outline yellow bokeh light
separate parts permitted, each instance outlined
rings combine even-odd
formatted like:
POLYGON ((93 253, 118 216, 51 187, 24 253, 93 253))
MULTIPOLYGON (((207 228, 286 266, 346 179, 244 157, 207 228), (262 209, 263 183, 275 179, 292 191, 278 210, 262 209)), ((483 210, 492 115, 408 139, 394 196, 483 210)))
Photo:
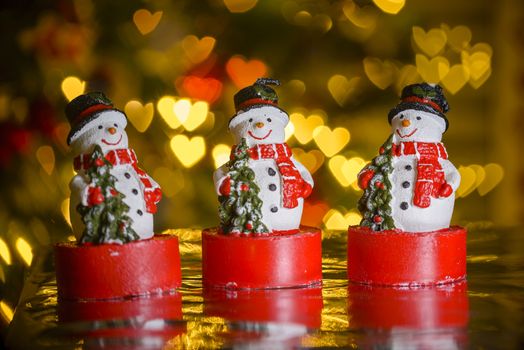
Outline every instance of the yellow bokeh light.
POLYGON ((504 169, 499 164, 491 163, 484 166, 474 164, 466 166, 459 166, 458 170, 461 176, 460 184, 456 192, 456 198, 466 197, 472 193, 476 188, 480 196, 483 196, 495 188, 502 180, 504 176, 504 169))
POLYGON ((200 136, 196 136, 190 139, 185 135, 180 134, 173 137, 170 142, 170 147, 176 157, 177 157, 184 167, 189 168, 196 164, 206 153, 206 147, 204 138, 200 136))
POLYGON ((166 95, 159 99, 157 103, 157 109, 159 113, 162 118, 171 129, 175 129, 182 125, 180 121, 175 114, 174 108, 176 100, 173 96, 168 96, 166 95))
POLYGON ((225 144, 218 144, 213 148, 212 152, 212 156, 214 160, 215 168, 217 169, 228 161, 230 157, 231 147, 225 144))
POLYGON ((225 5, 231 13, 243 13, 248 11, 255 7, 255 4, 256 6, 258 0, 224 0, 225 5))
POLYGON ((47 145, 46 145, 39 147, 36 152, 36 157, 38 161, 46 173, 49 175, 53 172, 55 164, 55 155, 54 151, 52 147, 47 145))
MULTIPOLYGON (((184 98, 177 101, 173 103, 172 108, 175 118, 177 118, 180 124, 184 126, 187 131, 193 131, 206 121, 209 111, 209 106, 207 102, 203 101, 197 101, 193 105, 189 99, 184 98)), ((165 103, 167 107, 167 105, 171 102, 167 99, 165 103)))
POLYGON ((377 7, 381 9, 383 12, 391 14, 396 14, 403 8, 405 4, 405 0, 373 0, 373 1, 377 7))
POLYGON ((65 97, 70 101, 76 97, 84 93, 85 89, 86 83, 80 79, 74 76, 68 76, 62 81, 61 85, 61 89, 65 97))
POLYGON ((325 227, 329 230, 346 230, 350 226, 359 224, 362 218, 360 214, 352 210, 348 212, 344 215, 339 211, 335 209, 331 209, 324 215, 323 220, 325 227))
POLYGON ((61 204, 61 211, 64 218, 67 223, 70 227, 72 227, 70 215, 70 198, 66 198, 61 204))
POLYGON ((0 238, 0 255, 4 261, 7 265, 10 265, 12 261, 11 259, 11 255, 8 247, 4 240, 0 238))
POLYGON ((362 218, 361 214, 358 213, 353 211, 351 211, 345 215, 346 222, 347 222, 349 226, 359 225, 362 219, 362 218))
POLYGON ((191 108, 191 103, 189 99, 181 99, 177 101, 173 104, 173 109, 175 116, 179 121, 182 124, 187 120, 190 114, 191 108))
POLYGON ((154 108, 153 103, 148 103, 144 105, 139 101, 135 100, 132 100, 125 104, 124 110, 128 118, 135 128, 141 133, 146 131, 151 123, 154 115, 154 108))
POLYGON ((33 257, 32 249, 28 242, 23 239, 23 238, 19 237, 16 241, 16 248, 19 254, 26 264, 28 266, 30 266, 32 261, 33 257))
MULTIPOLYGON (((337 155, 329 160, 328 166, 333 175, 340 184, 344 187, 352 186, 354 190, 357 182, 357 175, 365 165, 366 161, 359 157, 355 157, 348 159, 341 155, 337 155)), ((356 188, 358 189, 358 185, 356 188)))
POLYGON ((504 177, 504 169, 501 165, 494 163, 490 163, 484 166, 485 177, 483 182, 479 184, 478 189, 477 187, 478 192, 482 197, 492 190, 501 182, 504 177))
POLYGON ((182 47, 188 58, 193 64, 199 63, 207 59, 214 47, 216 42, 215 38, 208 36, 206 36, 200 39, 194 35, 187 35, 182 41, 182 47))
MULTIPOLYGON (((207 102, 203 101, 198 101, 190 106, 189 114, 186 119, 182 124, 187 131, 192 131, 199 127, 200 125, 204 123, 207 117, 209 110, 209 106, 207 102)), ((176 109, 176 104, 175 107, 176 109)))
POLYGON ((313 131, 318 127, 324 125, 324 120, 320 115, 314 114, 311 115, 306 118, 303 114, 299 113, 292 113, 290 116, 290 124, 293 124, 295 138, 302 144, 306 144, 310 142, 313 138, 313 131))
POLYGON ((159 11, 152 13, 146 9, 140 9, 134 12, 133 21, 141 34, 145 35, 155 30, 161 19, 164 11, 159 11))
POLYGON ((375 28, 377 20, 377 13, 376 9, 371 6, 367 6, 361 7, 357 5, 352 1, 345 1, 343 7, 343 12, 347 19, 354 25, 360 28, 365 29, 371 29, 375 28))
POLYGON ((0 311, 5 320, 9 323, 10 323, 14 315, 14 311, 13 310, 6 302, 2 301, 0 301, 0 311))
POLYGON ((327 126, 318 126, 313 132, 313 138, 321 151, 328 157, 332 157, 343 149, 347 144, 350 140, 350 132, 346 129, 342 127, 339 127, 332 130, 327 126))

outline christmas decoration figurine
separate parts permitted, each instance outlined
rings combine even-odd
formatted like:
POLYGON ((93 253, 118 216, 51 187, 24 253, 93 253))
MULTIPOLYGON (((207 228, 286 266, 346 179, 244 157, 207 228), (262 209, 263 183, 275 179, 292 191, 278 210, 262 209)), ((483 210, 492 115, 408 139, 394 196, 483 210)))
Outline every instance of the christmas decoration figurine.
POLYGON ((320 260, 321 254, 319 229, 300 227, 304 200, 312 193, 313 183, 312 176, 304 166, 294 159, 290 148, 285 142, 285 128, 289 120, 288 114, 278 106, 278 97, 271 85, 280 85, 279 80, 260 78, 252 85, 241 89, 234 97, 236 113, 229 122, 229 129, 233 135, 236 145, 232 148, 230 161, 215 171, 213 178, 219 201, 220 228, 203 230, 203 277, 205 285, 232 288, 273 288, 312 284, 321 282, 320 260))
POLYGON ((424 285, 448 283, 465 278, 465 229, 456 226, 449 227, 454 205, 454 194, 460 183, 460 174, 449 160, 447 151, 440 139, 449 126, 446 114, 450 108, 439 85, 423 83, 406 86, 402 91, 400 103, 389 112, 388 119, 393 133, 380 148, 379 153, 358 175, 358 185, 364 192, 357 206, 363 217, 360 227, 350 227, 348 239, 348 276, 351 281, 369 284, 398 285, 424 285))
POLYGON ((139 168, 135 152, 128 148, 128 139, 126 131, 127 119, 123 112, 115 108, 110 100, 101 92, 92 92, 77 97, 66 106, 66 115, 72 127, 67 139, 75 155, 74 168, 77 173, 71 181, 70 213, 73 230, 79 244, 57 244, 55 251, 59 295, 67 299, 99 299, 119 297, 170 290, 180 285, 180 273, 178 239, 174 236, 154 236, 153 225, 153 215, 161 198, 161 188, 146 172, 139 168))
POLYGON ((113 108, 110 100, 100 93, 90 93, 76 98, 67 106, 66 113, 72 125, 72 129, 67 140, 76 155, 73 166, 78 173, 71 182, 71 202, 70 210, 74 233, 82 242, 101 243, 125 243, 131 240, 151 238, 153 234, 153 215, 157 210, 156 205, 161 199, 161 190, 157 183, 137 165, 137 158, 133 150, 128 148, 128 138, 125 130, 127 120, 123 112, 113 108), (128 216, 127 222, 121 222, 122 227, 118 228, 107 220, 118 220, 117 214, 128 216), (115 195, 120 203, 127 208, 119 210, 110 207, 115 195), (129 233, 125 235, 113 234, 110 230, 116 231, 121 230, 129 226, 129 233), (103 226, 99 221, 105 213, 106 222, 103 226), (91 232, 98 227, 99 232, 91 232), (109 186, 108 181, 112 183, 113 187, 109 186))
MULTIPOLYGON (((249 213, 252 206, 237 202, 233 203, 250 183, 256 184, 254 189, 247 191, 246 196, 253 197, 258 195, 260 199, 254 199, 254 203, 261 201, 262 224, 252 228, 231 225, 231 221, 240 221, 221 215, 222 228, 227 233, 251 233, 297 230, 301 219, 304 198, 309 196, 313 187, 313 180, 307 169, 293 158, 290 147, 285 143, 285 127, 289 120, 288 114, 278 107, 278 97, 269 84, 280 84, 275 79, 258 79, 255 84, 243 89, 234 96, 237 113, 229 122, 229 127, 238 146, 233 149, 231 161, 218 169, 214 175, 215 186, 221 202, 221 213, 225 213, 224 207, 236 207, 238 211, 249 213), (239 172, 248 175, 245 180, 232 178, 239 172)), ((241 217, 242 214, 232 213, 241 217)))

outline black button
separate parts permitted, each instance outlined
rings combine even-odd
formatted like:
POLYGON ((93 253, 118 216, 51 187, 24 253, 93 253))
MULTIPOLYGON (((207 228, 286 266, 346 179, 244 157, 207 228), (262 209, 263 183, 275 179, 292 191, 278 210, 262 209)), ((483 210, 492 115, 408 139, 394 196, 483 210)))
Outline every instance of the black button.
POLYGON ((410 165, 406 165, 405 168, 407 170, 412 170, 412 166, 410 165))
POLYGON ((272 168, 268 168, 268 173, 270 176, 274 176, 276 175, 276 171, 272 168))
POLYGON ((123 175, 128 179, 130 179, 131 175, 127 172, 123 175))
POLYGON ((138 193, 138 190, 136 189, 132 189, 132 193, 135 195, 139 194, 138 193))
POLYGON ((277 188, 278 187, 274 184, 271 184, 268 186, 270 191, 275 191, 277 188))
POLYGON ((279 209, 275 206, 274 206, 270 208, 270 211, 274 213, 276 213, 278 210, 279 209))
POLYGON ((407 210, 409 206, 407 202, 403 202, 400 204, 400 208, 403 210, 407 210))
POLYGON ((408 188, 410 186, 410 182, 406 181, 405 180, 402 184, 403 189, 404 188, 408 188))
POLYGON ((140 216, 144 215, 142 214, 144 213, 140 210, 137 210, 137 214, 140 216))

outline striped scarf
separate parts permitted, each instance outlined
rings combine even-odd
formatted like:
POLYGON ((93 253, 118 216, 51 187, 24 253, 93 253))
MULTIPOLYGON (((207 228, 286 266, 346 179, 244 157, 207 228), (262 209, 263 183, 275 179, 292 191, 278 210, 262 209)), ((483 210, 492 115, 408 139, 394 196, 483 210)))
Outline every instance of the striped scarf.
MULTIPOLYGON (((280 144, 260 144, 253 147, 248 150, 251 159, 255 160, 264 159, 274 159, 281 175, 282 181, 282 206, 285 208, 294 208, 298 206, 298 198, 302 197, 304 185, 304 181, 300 173, 291 160, 292 152, 290 147, 285 143, 280 144)), ((232 148, 235 150, 236 146, 232 148)))
POLYGON ((439 191, 442 186, 446 184, 445 175, 441 165, 438 159, 447 159, 448 157, 445 147, 442 143, 410 142, 400 142, 402 143, 392 145, 392 152, 393 156, 410 155, 416 155, 417 161, 417 175, 414 193, 413 204, 418 207, 425 208, 429 207, 431 203, 431 197, 435 198, 439 198, 439 191))
MULTIPOLYGON (((118 149, 116 150, 111 150, 105 154, 105 158, 113 165, 120 165, 129 164, 133 167, 144 187, 144 199, 146 206, 146 211, 154 214, 157 210, 156 204, 160 201, 162 194, 160 187, 155 183, 152 182, 150 177, 146 172, 139 168, 137 164, 138 162, 134 150, 130 149, 118 149)), ((74 167, 75 171, 88 169, 92 166, 91 158, 91 154, 82 154, 74 158, 74 167)))

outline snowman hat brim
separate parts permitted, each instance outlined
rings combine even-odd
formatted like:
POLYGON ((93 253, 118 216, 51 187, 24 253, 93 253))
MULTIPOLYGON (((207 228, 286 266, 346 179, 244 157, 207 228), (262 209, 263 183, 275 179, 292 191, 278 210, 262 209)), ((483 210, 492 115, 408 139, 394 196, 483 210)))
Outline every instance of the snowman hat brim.
POLYGON ((107 109, 96 113, 95 113, 83 119, 72 129, 68 135, 67 140, 67 144, 69 145, 73 142, 79 137, 86 131, 90 129, 98 120, 103 115, 103 122, 112 121, 120 123, 124 129, 127 125, 127 118, 125 114, 121 111, 117 109, 107 109))
POLYGON ((243 110, 238 111, 230 120, 229 123, 229 129, 232 129, 240 123, 252 117, 256 117, 263 113, 270 113, 271 117, 275 116, 281 119, 284 125, 287 125, 289 121, 289 117, 287 113, 279 107, 266 104, 257 104, 243 110))
POLYGON ((445 114, 430 106, 431 105, 422 104, 414 102, 402 102, 388 112, 388 121, 390 125, 392 120, 397 114, 403 111, 408 110, 416 110, 426 112, 432 114, 441 118, 445 121, 445 131, 448 129, 449 125, 448 119, 446 118, 445 114))

